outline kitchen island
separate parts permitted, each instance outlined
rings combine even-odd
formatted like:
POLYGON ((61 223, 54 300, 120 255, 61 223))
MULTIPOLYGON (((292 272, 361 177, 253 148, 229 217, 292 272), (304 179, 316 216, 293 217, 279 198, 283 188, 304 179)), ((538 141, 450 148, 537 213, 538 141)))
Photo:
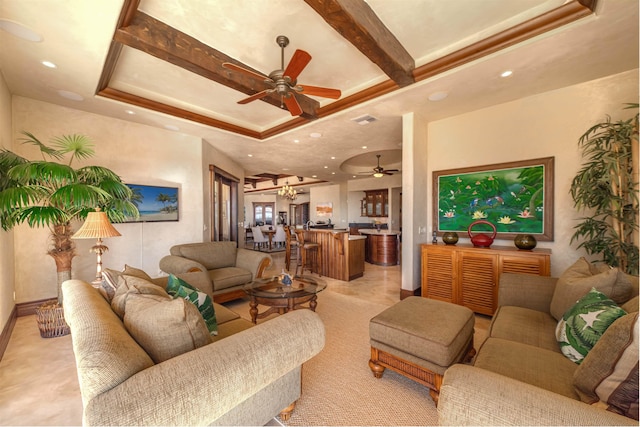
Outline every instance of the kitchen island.
POLYGON ((365 250, 365 236, 353 236, 345 229, 311 229, 309 230, 304 230, 304 235, 305 241, 318 243, 321 248, 322 257, 320 270, 321 275, 339 280, 349 281, 363 276, 364 272, 365 250))
POLYGON ((399 237, 402 232, 395 230, 360 229, 359 233, 366 236, 367 240, 365 254, 365 260, 372 264, 384 266, 389 266, 399 264, 399 237))

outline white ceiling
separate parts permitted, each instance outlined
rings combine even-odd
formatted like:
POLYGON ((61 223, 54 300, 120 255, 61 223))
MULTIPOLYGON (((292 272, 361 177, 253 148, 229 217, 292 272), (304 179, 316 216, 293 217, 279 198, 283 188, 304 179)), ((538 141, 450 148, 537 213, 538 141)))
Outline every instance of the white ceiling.
MULTIPOLYGON (((138 10, 175 28, 264 74, 280 67, 280 49, 274 40, 281 34, 291 39, 284 58, 285 66, 297 48, 309 52, 313 58, 297 79, 299 83, 341 89, 341 101, 314 97, 320 104, 320 112, 340 105, 338 111, 313 121, 292 118, 288 112, 260 100, 242 106, 236 102, 249 96, 130 47, 123 46, 108 82, 108 87, 210 118, 245 130, 246 134, 224 130, 97 95, 123 5, 130 3, 120 0, 0 0, 0 20, 24 25, 43 37, 41 42, 27 41, 0 30, 0 69, 12 94, 148 125, 173 128, 180 132, 201 137, 246 168, 247 175, 262 173, 299 175, 335 182, 350 179, 360 169, 365 171, 376 165, 375 152, 401 149, 401 115, 415 111, 427 120, 434 120, 617 73, 638 68, 638 0, 599 0, 592 15, 381 96, 362 102, 361 93, 391 80, 379 67, 335 30, 303 0, 141 0, 138 10), (360 126, 352 120, 365 115, 375 116, 376 122, 360 126), (449 96, 438 102, 428 101, 428 96, 443 90, 449 96), (70 91, 83 97, 81 101, 63 98, 58 91, 70 91), (42 67, 41 60, 54 61, 56 69, 42 67), (498 74, 507 69, 513 70, 513 76, 503 79, 498 74), (283 132, 269 132, 279 125, 292 128, 283 132), (358 105, 344 105, 350 97, 358 98, 358 105), (247 137, 246 132, 252 132, 267 136, 247 137), (350 158, 367 154, 364 162, 350 158), (320 138, 309 137, 314 131, 323 134, 320 138)), ((561 0, 365 0, 368 5, 412 57, 416 68, 564 5, 576 2, 561 0)), ((263 89, 257 81, 255 91, 263 89)))

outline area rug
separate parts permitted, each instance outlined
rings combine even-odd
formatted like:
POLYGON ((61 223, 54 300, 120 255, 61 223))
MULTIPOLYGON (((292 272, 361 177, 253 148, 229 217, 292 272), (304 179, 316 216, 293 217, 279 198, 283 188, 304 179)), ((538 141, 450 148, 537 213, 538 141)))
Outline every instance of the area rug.
MULTIPOLYGON (((375 379, 367 364, 370 356, 369 331, 369 320, 388 307, 326 290, 318 295, 318 305, 316 311, 324 322, 326 331, 326 343, 324 349, 315 357, 303 365, 302 380, 302 394, 289 421, 281 423, 288 426, 334 426, 437 425, 437 415, 435 406, 429 395, 429 389, 387 369, 381 379, 375 379)), ((248 315, 248 302, 245 312, 245 307, 232 307, 233 310, 244 316, 248 315)))

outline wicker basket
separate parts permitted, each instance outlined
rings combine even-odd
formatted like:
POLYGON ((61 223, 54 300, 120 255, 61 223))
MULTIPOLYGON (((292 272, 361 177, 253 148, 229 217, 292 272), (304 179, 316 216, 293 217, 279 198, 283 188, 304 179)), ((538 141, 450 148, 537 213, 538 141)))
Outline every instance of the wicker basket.
POLYGON ((63 336, 70 333, 70 327, 65 323, 63 308, 58 304, 57 300, 52 300, 47 302, 36 308, 36 317, 41 337, 45 338, 49 338, 63 336))

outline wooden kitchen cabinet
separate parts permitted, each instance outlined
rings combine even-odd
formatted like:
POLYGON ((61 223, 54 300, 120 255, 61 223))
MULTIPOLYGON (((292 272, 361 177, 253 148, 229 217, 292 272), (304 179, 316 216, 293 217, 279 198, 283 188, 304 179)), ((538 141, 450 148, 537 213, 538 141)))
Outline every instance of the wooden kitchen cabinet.
POLYGON ((366 211, 366 216, 371 217, 388 217, 388 192, 387 188, 382 190, 375 190, 365 191, 366 211))
POLYGON ((477 313, 493 315, 497 307, 498 295, 498 283, 501 272, 532 274, 546 276, 550 276, 550 249, 537 249, 530 251, 519 250, 515 247, 501 246, 494 246, 490 248, 477 248, 470 245, 459 244, 455 245, 431 244, 422 244, 421 249, 422 271, 422 296, 449 302, 465 306, 477 313))

